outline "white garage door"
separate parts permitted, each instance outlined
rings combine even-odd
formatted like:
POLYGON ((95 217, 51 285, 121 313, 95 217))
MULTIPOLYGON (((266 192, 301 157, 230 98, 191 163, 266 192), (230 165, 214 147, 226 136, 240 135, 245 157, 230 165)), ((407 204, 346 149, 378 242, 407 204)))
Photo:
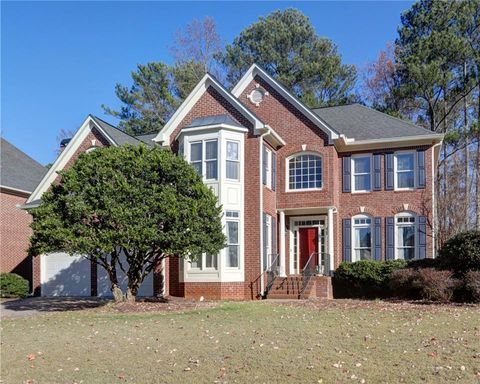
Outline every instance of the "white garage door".
MULTIPOLYGON (((103 297, 112 297, 111 286, 110 280, 107 273, 103 267, 98 266, 98 279, 97 290, 98 296, 103 297)), ((145 279, 139 289, 138 296, 147 297, 153 297, 153 271, 145 279)), ((128 280, 125 274, 118 265, 117 270, 117 277, 120 285, 123 292, 126 292, 128 280)), ((123 256, 121 259, 125 269, 128 270, 128 264, 123 256)))
POLYGON ((41 292, 42 296, 91 296, 91 272, 90 261, 80 256, 71 256, 65 253, 52 253, 41 256, 41 292))

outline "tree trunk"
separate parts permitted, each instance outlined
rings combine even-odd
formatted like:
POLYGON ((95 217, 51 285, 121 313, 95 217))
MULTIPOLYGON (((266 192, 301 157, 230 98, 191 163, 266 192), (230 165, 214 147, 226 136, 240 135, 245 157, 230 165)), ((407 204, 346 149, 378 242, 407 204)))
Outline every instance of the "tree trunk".
POLYGON ((122 291, 118 285, 112 284, 112 291, 114 298, 117 303, 125 301, 125 297, 122 291))
MULTIPOLYGON (((468 141, 469 143, 468 120, 468 115, 467 96, 463 96, 463 101, 464 128, 465 144, 465 225, 465 230, 468 230, 470 227, 470 218, 471 198, 471 194, 469 158, 469 148, 468 141)), ((467 64, 465 61, 463 71, 465 87, 466 87, 467 75, 467 64)))

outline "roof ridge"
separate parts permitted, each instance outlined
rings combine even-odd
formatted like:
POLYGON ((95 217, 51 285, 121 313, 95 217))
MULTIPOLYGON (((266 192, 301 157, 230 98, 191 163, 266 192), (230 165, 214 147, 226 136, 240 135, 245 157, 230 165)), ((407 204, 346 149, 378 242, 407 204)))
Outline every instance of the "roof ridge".
POLYGON ((92 118, 97 119, 106 124, 112 128, 142 143, 144 142, 140 140, 136 137, 132 135, 131 135, 115 126, 96 116, 92 114, 89 114, 92 118))

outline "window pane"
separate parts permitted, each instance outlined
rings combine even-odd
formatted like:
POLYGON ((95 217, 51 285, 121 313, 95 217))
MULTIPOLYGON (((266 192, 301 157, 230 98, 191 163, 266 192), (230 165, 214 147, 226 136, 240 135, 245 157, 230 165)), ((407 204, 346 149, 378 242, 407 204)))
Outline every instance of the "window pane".
POLYGON ((192 165, 200 176, 202 176, 202 162, 196 162, 198 163, 193 163, 192 165))
POLYGON ((217 142, 216 140, 214 141, 210 141, 206 142, 206 160, 217 159, 217 142))
POLYGON ((238 245, 229 245, 228 248, 227 263, 227 267, 237 268, 239 266, 238 257, 238 252, 239 250, 238 245))
POLYGON ((402 227, 398 227, 398 239, 397 239, 399 248, 400 247, 409 246, 414 247, 415 245, 415 227, 413 226, 400 226, 402 227))
POLYGON ((228 243, 231 244, 238 244, 238 222, 228 221, 227 224, 227 233, 228 243))
POLYGON ((415 255, 414 248, 400 248, 402 249, 398 249, 398 257, 399 259, 410 260, 414 259, 415 255))
POLYGON ((206 178, 209 179, 217 179, 217 169, 218 169, 216 160, 212 160, 214 161, 210 161, 206 162, 206 178))
POLYGON ((355 247, 366 247, 370 248, 371 246, 371 229, 370 227, 366 227, 364 228, 355 228, 355 234, 356 232, 355 239, 355 247))
POLYGON ((226 165, 226 177, 229 179, 239 180, 239 167, 240 163, 236 161, 231 161, 227 160, 226 165))
POLYGON ((370 161, 370 157, 363 157, 359 158, 355 158, 353 159, 354 163, 354 173, 370 173, 370 166, 371 162, 370 161))
POLYGON ((398 154, 396 155, 397 163, 397 170, 401 171, 402 170, 413 170, 414 168, 414 155, 410 153, 411 154, 398 154))
POLYGON ((357 249, 356 252, 356 260, 372 260, 372 254, 371 249, 357 249))
POLYGON ((370 174, 365 174, 367 175, 356 175, 354 176, 355 188, 356 191, 369 191, 371 188, 371 179, 370 174))
POLYGON ((190 161, 198 161, 202 160, 202 144, 201 142, 199 143, 192 143, 191 146, 190 161))
POLYGON ((192 261, 191 264, 191 268, 197 268, 201 269, 202 267, 202 255, 199 255, 196 261, 192 261))
POLYGON ((237 142, 233 142, 227 141, 227 160, 238 160, 239 158, 239 150, 238 152, 239 146, 237 142))
POLYGON ((405 172, 397 173, 397 184, 398 188, 413 188, 414 186, 414 172, 412 171, 407 171, 409 172, 405 172))
POLYGON ((208 268, 212 268, 217 269, 217 255, 206 254, 206 258, 205 267, 208 268))

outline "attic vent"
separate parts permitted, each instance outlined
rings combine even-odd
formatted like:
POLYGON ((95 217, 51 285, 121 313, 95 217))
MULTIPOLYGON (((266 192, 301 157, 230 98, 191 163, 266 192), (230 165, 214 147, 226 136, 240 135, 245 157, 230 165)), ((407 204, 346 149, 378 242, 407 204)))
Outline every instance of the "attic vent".
POLYGON ((252 90, 252 91, 247 97, 251 102, 257 106, 261 103, 268 94, 268 92, 257 84, 257 85, 256 89, 252 90))

